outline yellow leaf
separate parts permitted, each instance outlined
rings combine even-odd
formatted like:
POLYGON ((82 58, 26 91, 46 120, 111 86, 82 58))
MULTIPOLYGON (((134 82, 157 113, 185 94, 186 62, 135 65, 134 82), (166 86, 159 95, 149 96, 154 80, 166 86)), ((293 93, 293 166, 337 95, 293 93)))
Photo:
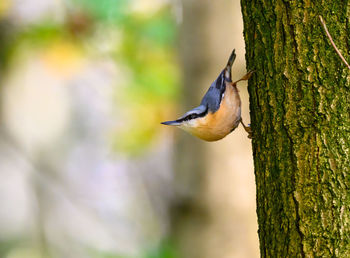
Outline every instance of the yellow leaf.
POLYGON ((1 0, 0 3, 0 19, 5 16, 7 12, 10 8, 12 4, 12 0, 1 0))
POLYGON ((49 68, 63 77, 67 77, 73 74, 78 71, 81 66, 83 59, 82 51, 80 50, 78 46, 68 41, 62 39, 54 42, 47 47, 43 54, 43 59, 48 68, 49 68))

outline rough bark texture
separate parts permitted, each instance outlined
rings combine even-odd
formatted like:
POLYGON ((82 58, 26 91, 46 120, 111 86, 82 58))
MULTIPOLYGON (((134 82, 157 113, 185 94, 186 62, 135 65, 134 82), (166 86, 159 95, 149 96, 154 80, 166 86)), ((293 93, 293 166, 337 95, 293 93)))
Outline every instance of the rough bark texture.
POLYGON ((261 257, 350 257, 350 92, 350 73, 332 47, 320 23, 318 15, 322 15, 335 42, 347 61, 350 61, 350 1, 334 0, 311 1, 253 0, 241 0, 245 32, 247 68, 256 70, 256 74, 249 82, 251 122, 254 133, 253 146, 257 193, 257 207, 261 257))

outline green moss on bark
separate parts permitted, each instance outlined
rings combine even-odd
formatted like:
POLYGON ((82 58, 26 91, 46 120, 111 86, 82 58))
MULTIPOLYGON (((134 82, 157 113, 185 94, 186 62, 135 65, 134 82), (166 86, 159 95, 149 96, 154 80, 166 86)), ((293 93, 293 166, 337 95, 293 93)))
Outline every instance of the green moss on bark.
POLYGON ((323 16, 338 48, 342 51, 345 59, 350 60, 350 1, 330 0, 315 1, 251 0, 241 0, 244 20, 244 35, 246 43, 247 68, 256 70, 255 76, 249 81, 250 104, 252 128, 254 132, 253 149, 257 190, 257 207, 261 257, 350 257, 350 74, 348 68, 343 64, 331 45, 318 19, 318 14, 323 16))

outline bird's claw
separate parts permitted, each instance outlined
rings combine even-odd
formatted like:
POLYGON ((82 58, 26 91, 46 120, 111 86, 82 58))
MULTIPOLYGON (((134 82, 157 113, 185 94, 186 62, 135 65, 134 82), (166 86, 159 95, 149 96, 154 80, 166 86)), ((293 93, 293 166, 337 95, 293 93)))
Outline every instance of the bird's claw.
POLYGON ((251 71, 247 71, 249 72, 247 73, 243 76, 241 80, 249 80, 252 75, 255 71, 256 70, 249 70, 251 71))
POLYGON ((245 130, 248 134, 248 138, 251 139, 253 138, 253 132, 249 124, 248 126, 247 126, 244 128, 245 130))

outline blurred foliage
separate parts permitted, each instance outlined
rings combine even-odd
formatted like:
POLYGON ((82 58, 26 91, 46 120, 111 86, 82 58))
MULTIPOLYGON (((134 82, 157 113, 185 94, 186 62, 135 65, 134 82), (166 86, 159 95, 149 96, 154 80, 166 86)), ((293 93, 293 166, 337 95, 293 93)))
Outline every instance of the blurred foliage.
POLYGON ((156 249, 148 253, 144 258, 177 258, 179 257, 173 244, 169 241, 163 241, 160 246, 156 249))
MULTIPOLYGON (((74 0, 69 3, 63 24, 47 20, 29 25, 22 29, 11 30, 7 25, 7 31, 3 30, 0 34, 1 43, 0 57, 3 67, 11 63, 11 59, 23 48, 43 49, 47 52, 58 52, 55 61, 58 69, 63 69, 71 59, 64 55, 69 49, 65 46, 71 46, 71 48, 88 56, 87 42, 96 35, 95 29, 101 30, 105 29, 113 30, 119 34, 118 42, 114 42, 114 46, 109 55, 115 59, 117 66, 126 71, 120 81, 116 82, 115 93, 115 103, 117 125, 109 136, 114 150, 129 155, 142 154, 152 143, 157 137, 162 127, 159 123, 169 116, 177 97, 179 81, 179 71, 176 56, 175 46, 176 40, 176 24, 169 5, 162 5, 155 12, 148 14, 133 12, 130 7, 136 0, 74 0), (66 59, 60 63, 59 58, 66 59), (61 48, 58 43, 62 44, 61 48)), ((71 50, 68 54, 71 58, 74 54, 71 50)))
MULTIPOLYGON (((94 57, 99 50, 95 48, 91 54, 91 43, 98 33, 102 34, 111 30, 118 32, 118 39, 113 42, 112 49, 107 53, 108 57, 113 59, 123 78, 117 78, 114 89, 114 103, 117 125, 109 135, 114 150, 129 155, 135 155, 143 153, 156 139, 162 129, 160 123, 164 118, 169 116, 178 95, 179 71, 176 59, 176 23, 171 14, 171 8, 167 5, 160 6, 155 12, 146 15, 142 13, 133 12, 129 6, 135 1, 129 0, 75 0, 67 2, 64 22, 58 22, 47 18, 28 24, 16 24, 6 15, 11 1, 5 0, 0 0, 0 72, 17 67, 10 66, 18 59, 29 53, 36 58, 41 58, 47 67, 52 68, 61 76, 66 76, 66 73, 74 71, 73 67, 80 59, 94 57)), ((162 244, 159 248, 145 255, 145 258, 175 258, 172 247, 168 244, 162 244)), ((122 257, 115 254, 95 252, 92 257, 122 257)), ((0 253, 5 253, 10 250, 3 249, 0 241, 0 253)), ((13 257, 18 257, 22 254, 19 249, 17 253, 12 253, 13 257)), ((11 247, 9 243, 4 243, 5 248, 11 247)))
POLYGON ((10 239, 1 239, 0 242, 0 257, 7 257, 8 253, 12 250, 16 248, 21 242, 22 239, 12 239, 8 238, 10 239))
MULTIPOLYGON (((144 254, 140 254, 140 257, 137 258, 179 258, 179 257, 173 244, 169 241, 164 241, 160 243, 160 245, 153 249, 147 252, 147 250, 144 254)), ((135 258, 134 256, 120 255, 110 252, 102 252, 98 250, 90 250, 90 253, 91 257, 98 258, 135 258)))
POLYGON ((128 75, 122 87, 116 87, 116 107, 119 115, 118 119, 123 120, 111 135, 112 140, 115 150, 127 154, 141 154, 153 141, 161 129, 159 123, 169 112, 177 96, 179 80, 178 65, 175 58, 176 24, 169 6, 164 6, 151 15, 144 15, 130 11, 130 5, 134 1, 118 0, 117 4, 112 0, 75 0, 82 5, 96 18, 101 22, 105 22, 116 25, 115 29, 120 32, 121 38, 118 46, 115 50, 114 58, 118 64, 127 67, 128 75))
POLYGON ((95 19, 101 22, 109 22, 114 23, 123 22, 124 18, 126 18, 128 14, 128 8, 131 2, 135 0, 97 0, 99 1, 93 0, 72 0, 74 6, 87 12, 93 15, 95 19))
POLYGON ((128 109, 122 118, 129 123, 118 131, 115 143, 117 149, 127 153, 137 153, 149 145, 157 134, 160 128, 159 123, 169 111, 177 96, 179 77, 178 67, 175 59, 174 50, 175 35, 176 29, 174 21, 169 14, 170 9, 164 8, 151 17, 139 17, 131 15, 126 19, 122 29, 123 33, 122 45, 116 55, 116 59, 127 65, 131 74, 123 92, 117 92, 116 96, 117 102, 128 109))

